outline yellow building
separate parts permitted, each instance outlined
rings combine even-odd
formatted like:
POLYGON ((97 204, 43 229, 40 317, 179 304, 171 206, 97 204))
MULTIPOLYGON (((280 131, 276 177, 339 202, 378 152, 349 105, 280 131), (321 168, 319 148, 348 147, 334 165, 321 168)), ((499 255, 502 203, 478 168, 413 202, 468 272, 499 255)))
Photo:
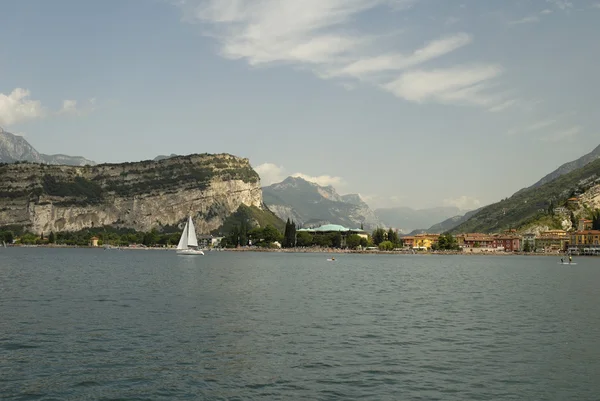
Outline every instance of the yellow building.
POLYGON ((99 238, 94 236, 90 240, 90 246, 94 247, 98 247, 99 238))
POLYGON ((535 244, 536 248, 545 250, 545 252, 549 252, 565 250, 569 242, 568 236, 548 235, 545 236, 541 236, 535 240, 535 244))
POLYGON ((567 232, 563 230, 560 230, 556 229, 554 230, 550 230, 543 232, 540 233, 540 237, 542 238, 547 237, 567 237, 567 232))
POLYGON ((414 236, 413 243, 413 248, 418 249, 432 249, 433 244, 437 243, 439 238, 439 234, 418 234, 414 236))
POLYGON ((571 233, 570 238, 569 245, 571 246, 580 247, 588 245, 593 245, 597 246, 600 245, 600 230, 587 230, 583 231, 579 231, 571 233))

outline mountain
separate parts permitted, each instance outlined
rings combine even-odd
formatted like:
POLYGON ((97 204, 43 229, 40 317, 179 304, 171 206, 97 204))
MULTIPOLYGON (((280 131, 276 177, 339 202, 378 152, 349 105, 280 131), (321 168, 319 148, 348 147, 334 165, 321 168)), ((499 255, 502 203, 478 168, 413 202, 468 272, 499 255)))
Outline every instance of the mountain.
POLYGON ((303 226, 325 224, 329 223, 342 225, 351 228, 359 228, 362 222, 365 230, 372 230, 381 224, 367 204, 357 194, 352 194, 340 196, 332 186, 321 186, 298 177, 288 177, 284 181, 263 188, 263 198, 266 206, 283 220, 290 219, 303 226))
POLYGON ((59 165, 70 165, 75 166, 94 165, 97 163, 78 156, 69 156, 61 154, 51 155, 41 154, 22 137, 9 133, 0 127, 0 162, 5 163, 12 163, 20 161, 24 161, 36 163, 59 165))
POLYGON ((576 160, 566 163, 562 165, 557 169, 545 176, 537 182, 531 186, 527 188, 520 190, 519 192, 526 189, 535 188, 539 187, 561 176, 569 173, 577 169, 581 168, 594 161, 600 158, 600 144, 592 151, 576 160))
POLYGON ((396 207, 394 208, 386 208, 376 209, 375 214, 385 226, 401 229, 405 233, 415 230, 424 230, 424 229, 454 216, 460 215, 465 212, 456 207, 439 207, 417 210, 407 207, 396 207))
MULTIPOLYGON (((576 208, 566 200, 577 194, 586 194, 594 199, 596 191, 600 191, 600 158, 581 167, 561 175, 551 181, 519 191, 512 196, 497 203, 485 207, 481 209, 466 221, 460 224, 451 231, 455 233, 468 232, 497 232, 511 228, 520 229, 542 220, 558 220, 550 224, 563 223, 576 208), (565 207, 567 212, 562 216, 555 216, 555 207, 565 207)), ((599 206, 590 203, 594 208, 599 206)))
POLYGON ((77 167, 72 166, 23 163, 0 165, 0 226, 18 226, 38 234, 53 231, 75 231, 108 225, 118 228, 128 228, 145 231, 166 226, 182 225, 190 214, 199 233, 209 233, 220 228, 228 217, 237 211, 241 205, 264 210, 259 175, 251 168, 249 160, 226 154, 213 155, 203 154, 176 157, 164 160, 77 167))
POLYGON ((152 160, 157 161, 158 161, 175 157, 177 157, 177 155, 176 154, 172 154, 168 156, 166 155, 159 155, 152 160))
POLYGON ((481 208, 468 212, 463 215, 459 215, 451 217, 443 221, 432 226, 424 232, 431 233, 444 233, 449 231, 466 221, 478 212, 481 208))

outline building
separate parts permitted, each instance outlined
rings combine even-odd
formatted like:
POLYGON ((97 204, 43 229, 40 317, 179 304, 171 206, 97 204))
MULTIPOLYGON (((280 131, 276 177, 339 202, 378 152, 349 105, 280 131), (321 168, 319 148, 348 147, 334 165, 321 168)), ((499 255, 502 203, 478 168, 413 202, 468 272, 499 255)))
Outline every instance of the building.
POLYGON ((405 236, 400 238, 402 241, 404 247, 407 248, 412 249, 414 246, 415 241, 415 237, 413 236, 405 236))
POLYGON ((557 207, 554 209, 554 213, 557 214, 564 214, 568 212, 567 208, 560 206, 562 207, 557 207))
POLYGON ((570 247, 575 247, 580 249, 588 246, 592 246, 600 248, 600 230, 583 230, 571 233, 569 243, 570 247))
POLYGON ((496 242, 494 247, 499 248, 503 247, 506 252, 516 252, 521 250, 521 243, 520 245, 521 240, 519 236, 513 235, 503 235, 494 237, 496 242))
POLYGON ((570 206, 579 206, 579 199, 576 197, 572 197, 567 200, 567 205, 570 206))
POLYGON ((546 236, 541 236, 536 239, 536 246, 538 250, 541 249, 548 253, 551 252, 559 252, 567 249, 568 244, 569 240, 567 236, 549 235, 544 235, 546 236))
POLYGON ((359 229, 352 229, 339 225, 331 224, 327 224, 319 227, 313 228, 303 228, 296 231, 296 233, 303 232, 307 232, 313 235, 325 235, 333 233, 340 233, 342 237, 342 246, 345 246, 345 241, 347 236, 355 234, 363 238, 368 239, 368 234, 366 231, 359 229))
POLYGON ((90 239, 90 246, 94 247, 98 247, 99 245, 99 238, 95 236, 90 239))
POLYGON ((540 233, 540 237, 568 237, 567 232, 563 230, 556 229, 554 230, 550 230, 543 232, 540 233))
POLYGON ((478 233, 468 233, 457 237, 459 244, 462 248, 496 248, 496 241, 494 237, 490 235, 478 233))
POLYGON ((593 226, 593 221, 591 220, 585 219, 581 219, 578 221, 578 225, 577 230, 579 231, 583 231, 592 230, 593 226))
POLYGON ((529 247, 532 252, 536 247, 536 234, 534 233, 527 233, 522 235, 522 250, 525 249, 526 244, 529 244, 529 247))
POLYGON ((420 249, 427 250, 432 249, 433 245, 437 243, 439 239, 440 234, 418 234, 414 236, 412 249, 420 249))

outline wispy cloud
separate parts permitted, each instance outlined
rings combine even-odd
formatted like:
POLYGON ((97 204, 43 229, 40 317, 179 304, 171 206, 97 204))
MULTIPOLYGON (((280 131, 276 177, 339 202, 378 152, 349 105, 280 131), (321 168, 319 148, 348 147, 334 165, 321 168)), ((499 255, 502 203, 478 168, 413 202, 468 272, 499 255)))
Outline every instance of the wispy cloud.
POLYGON ((537 16, 529 16, 518 20, 510 21, 509 24, 514 25, 531 23, 535 23, 540 21, 539 17, 537 16))
POLYGON ((552 142, 558 142, 566 140, 571 139, 576 136, 582 131, 582 126, 577 125, 570 128, 560 131, 548 136, 541 138, 543 141, 552 142))
POLYGON ((413 102, 422 103, 429 101, 434 101, 445 103, 474 104, 484 106, 499 103, 497 98, 487 92, 491 87, 489 81, 502 73, 502 68, 494 65, 475 65, 473 66, 464 66, 446 69, 426 70, 411 71, 403 74, 397 79, 385 85, 384 88, 397 96, 413 102))
POLYGON ((356 21, 363 13, 387 7, 395 11, 406 9, 414 5, 418 0, 186 0, 180 0, 176 3, 184 11, 184 20, 201 22, 209 35, 218 41, 222 57, 237 60, 245 60, 250 66, 264 66, 282 63, 309 70, 323 79, 348 79, 360 81, 388 91, 408 101, 439 101, 447 103, 494 106, 508 100, 482 94, 491 88, 488 81, 500 75, 503 69, 498 66, 485 64, 475 67, 454 66, 443 69, 423 70, 421 65, 444 56, 470 44, 473 39, 468 33, 457 33, 430 40, 421 47, 408 52, 388 47, 389 32, 374 30, 368 33, 362 31, 356 21))
POLYGON ((444 206, 453 206, 457 207, 462 210, 473 210, 479 208, 481 205, 481 201, 474 197, 464 195, 456 198, 452 198, 444 199, 443 202, 444 206))
POLYGON ((566 10, 572 8, 573 6, 573 2, 568 0, 546 0, 547 2, 553 5, 557 8, 562 10, 566 10))
POLYGON ((405 55, 398 53, 380 55, 374 57, 364 58, 348 64, 342 68, 331 73, 331 77, 335 75, 340 76, 346 75, 358 78, 365 78, 371 74, 379 73, 385 71, 394 71, 404 70, 442 56, 469 44, 472 40, 471 36, 465 33, 460 33, 455 35, 442 38, 431 42, 409 55, 405 55))
POLYGON ((541 130, 549 127, 554 125, 558 122, 557 119, 548 119, 544 120, 541 120, 527 126, 519 128, 513 128, 506 133, 509 135, 524 134, 533 132, 541 130))

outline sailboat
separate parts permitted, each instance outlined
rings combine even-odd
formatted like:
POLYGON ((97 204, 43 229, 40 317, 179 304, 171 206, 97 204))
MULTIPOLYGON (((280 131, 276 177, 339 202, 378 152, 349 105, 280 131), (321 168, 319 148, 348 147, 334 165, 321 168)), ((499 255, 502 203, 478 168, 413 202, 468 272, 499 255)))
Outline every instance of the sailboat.
POLYGON ((197 249, 198 245, 195 228, 190 215, 183 230, 181 237, 177 246, 177 254, 182 255, 204 255, 204 251, 197 249))

